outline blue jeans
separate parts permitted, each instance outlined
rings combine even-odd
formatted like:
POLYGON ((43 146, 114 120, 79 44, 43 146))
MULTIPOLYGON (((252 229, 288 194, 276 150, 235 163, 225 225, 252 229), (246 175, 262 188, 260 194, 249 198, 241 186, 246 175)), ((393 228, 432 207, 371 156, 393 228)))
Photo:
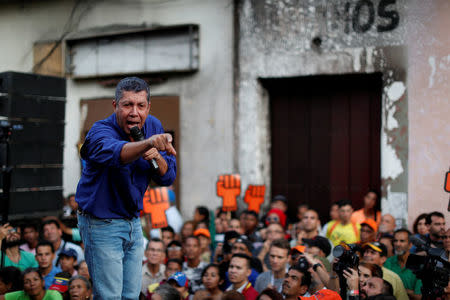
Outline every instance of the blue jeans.
POLYGON ((93 284, 94 299, 103 299, 107 300, 120 299, 138 299, 141 288, 142 272, 142 259, 144 255, 142 230, 139 217, 130 220, 124 219, 100 219, 84 214, 78 214, 78 225, 85 248, 85 257, 93 284))

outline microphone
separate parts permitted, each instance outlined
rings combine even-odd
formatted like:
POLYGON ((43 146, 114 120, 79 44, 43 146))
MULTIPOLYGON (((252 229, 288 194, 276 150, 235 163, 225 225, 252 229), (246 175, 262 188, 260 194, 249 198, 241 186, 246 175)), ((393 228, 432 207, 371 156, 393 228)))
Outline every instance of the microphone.
MULTIPOLYGON (((139 128, 138 126, 133 126, 135 127, 130 128, 130 134, 134 141, 142 141, 144 140, 144 136, 142 132, 139 128)), ((158 171, 159 167, 155 160, 156 159, 152 159, 150 164, 155 171, 158 171)))

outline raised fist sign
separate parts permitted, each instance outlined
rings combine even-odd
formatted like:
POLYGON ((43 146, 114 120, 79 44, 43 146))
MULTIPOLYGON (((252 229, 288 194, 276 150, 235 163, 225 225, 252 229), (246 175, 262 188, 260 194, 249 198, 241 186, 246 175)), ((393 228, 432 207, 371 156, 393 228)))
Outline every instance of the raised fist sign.
POLYGON ((248 210, 252 210, 256 212, 257 213, 259 213, 261 205, 264 201, 264 197, 266 188, 265 185, 249 185, 246 191, 245 195, 244 202, 248 204, 248 210))
POLYGON ((170 207, 169 200, 168 187, 158 187, 160 188, 148 189, 145 194, 143 202, 144 212, 151 214, 152 228, 160 228, 167 227, 168 225, 166 216, 165 211, 170 207))
POLYGON ((240 175, 236 174, 232 174, 230 175, 220 175, 216 185, 217 187, 217 195, 223 199, 223 203, 222 208, 225 211, 237 211, 237 197, 240 196, 241 188, 240 175))

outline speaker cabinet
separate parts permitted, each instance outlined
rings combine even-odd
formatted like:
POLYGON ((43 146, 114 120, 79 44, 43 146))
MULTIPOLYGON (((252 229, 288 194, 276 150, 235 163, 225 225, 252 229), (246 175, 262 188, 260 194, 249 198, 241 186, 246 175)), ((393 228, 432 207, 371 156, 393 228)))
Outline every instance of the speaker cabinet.
MULTIPOLYGON (((63 155, 66 95, 66 82, 64 78, 14 72, 0 73, 0 164, 5 171, 6 166, 12 167, 9 205, 2 200, 2 216, 7 209, 9 219, 13 219, 28 216, 38 216, 56 212, 61 209, 63 203, 62 186, 63 155)), ((3 190, 4 172, 0 176, 0 185, 3 190)))

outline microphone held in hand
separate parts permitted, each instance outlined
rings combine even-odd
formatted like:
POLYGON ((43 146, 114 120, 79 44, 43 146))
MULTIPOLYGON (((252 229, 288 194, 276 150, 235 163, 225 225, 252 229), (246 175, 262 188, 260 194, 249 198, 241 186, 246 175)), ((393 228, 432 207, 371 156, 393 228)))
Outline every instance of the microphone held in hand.
MULTIPOLYGON (((133 126, 135 127, 130 128, 130 134, 134 141, 142 141, 145 139, 143 134, 141 130, 140 130, 138 126, 133 126)), ((151 161, 151 165, 154 170, 157 171, 158 171, 159 167, 155 159, 152 159, 151 161)))

